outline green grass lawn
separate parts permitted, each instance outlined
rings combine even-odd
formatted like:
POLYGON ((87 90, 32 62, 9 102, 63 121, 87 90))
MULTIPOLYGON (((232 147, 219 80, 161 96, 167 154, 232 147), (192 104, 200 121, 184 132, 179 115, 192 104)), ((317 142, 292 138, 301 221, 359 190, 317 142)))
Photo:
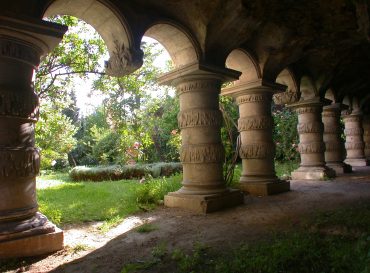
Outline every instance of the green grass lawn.
POLYGON ((144 208, 149 209, 153 208, 158 200, 162 199, 166 192, 177 190, 180 186, 181 177, 179 175, 164 179, 153 179, 147 183, 141 184, 134 180, 108 181, 98 182, 70 182, 67 173, 54 173, 38 177, 38 188, 37 192, 40 211, 56 224, 62 226, 69 223, 78 223, 92 221, 105 221, 109 224, 113 225, 121 220, 125 217, 138 211, 144 208))
MULTIPOLYGON (((177 175, 167 178, 150 179, 148 183, 141 184, 136 180, 105 181, 101 182, 72 182, 69 178, 68 173, 52 172, 47 172, 38 177, 37 188, 38 200, 41 212, 47 216, 52 221, 58 225, 62 226, 70 223, 79 223, 93 221, 106 221, 107 225, 102 228, 113 226, 127 216, 141 210, 149 210, 154 208, 167 192, 175 191, 180 189, 181 175, 177 175)), ((286 163, 276 163, 276 169, 278 176, 289 175, 291 171, 297 168, 298 164, 293 162, 286 163)), ((238 182, 241 172, 241 165, 236 166, 233 185, 238 182)))

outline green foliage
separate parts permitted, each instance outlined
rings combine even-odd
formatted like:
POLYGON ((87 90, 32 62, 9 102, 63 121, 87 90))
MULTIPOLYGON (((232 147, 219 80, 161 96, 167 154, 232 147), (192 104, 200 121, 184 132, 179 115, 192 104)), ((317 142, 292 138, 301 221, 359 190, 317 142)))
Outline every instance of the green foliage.
POLYGON ((145 210, 151 209, 155 207, 159 203, 163 200, 165 195, 169 192, 173 192, 178 190, 181 186, 181 176, 174 176, 167 178, 163 177, 159 179, 149 179, 139 186, 136 193, 137 197, 137 201, 141 208, 145 210))
POLYGON ((141 225, 135 229, 137 231, 135 232, 142 233, 148 233, 158 229, 158 227, 152 224, 148 223, 145 223, 141 225))
POLYGON ((173 272, 234 273, 254 272, 273 273, 280 272, 293 273, 297 272, 308 273, 314 273, 318 272, 327 273, 337 272, 342 273, 348 273, 357 272, 366 273, 370 272, 370 204, 366 202, 328 212, 321 212, 316 215, 303 218, 300 226, 294 225, 295 231, 276 232, 265 236, 261 239, 243 243, 235 247, 224 246, 213 249, 197 242, 189 252, 178 248, 171 252, 166 248, 159 251, 160 262, 153 263, 154 259, 154 254, 145 261, 139 264, 130 264, 131 271, 122 272, 137 272, 142 269, 150 269, 154 272, 173 272), (145 263, 146 267, 142 267, 145 263))
POLYGON ((182 167, 181 163, 155 163, 153 164, 121 165, 102 166, 94 167, 90 167, 80 166, 73 168, 70 172, 70 177, 72 181, 99 181, 110 180, 133 179, 140 179, 149 175, 155 178, 161 176, 169 176, 182 171, 182 167))
POLYGON ((281 109, 275 109, 273 112, 274 123, 275 125, 273 131, 273 138, 276 145, 276 154, 275 159, 279 161, 299 161, 299 154, 297 150, 299 139, 297 129, 297 125, 298 121, 297 114, 286 108, 281 109))
POLYGON ((181 176, 177 175, 166 179, 163 178, 150 180, 150 183, 141 184, 136 181, 118 181, 114 182, 108 181, 104 181, 100 183, 76 182, 70 184, 67 174, 59 173, 54 173, 39 177, 37 183, 40 188, 37 189, 39 208, 41 212, 54 222, 62 226, 69 223, 78 223, 90 221, 104 221, 103 225, 99 228, 103 233, 115 226, 127 216, 140 210, 144 205, 137 200, 143 200, 142 188, 150 188, 150 195, 155 197, 153 203, 147 203, 153 208, 164 195, 171 191, 176 191, 180 186, 181 176), (52 186, 44 188, 44 184, 52 186))
POLYGON ((54 108, 47 104, 41 106, 39 122, 36 124, 35 133, 36 144, 41 150, 41 169, 50 169, 55 164, 57 160, 67 160, 67 154, 73 149, 76 144, 76 139, 72 136, 77 132, 77 128, 72 123, 70 119, 54 108))

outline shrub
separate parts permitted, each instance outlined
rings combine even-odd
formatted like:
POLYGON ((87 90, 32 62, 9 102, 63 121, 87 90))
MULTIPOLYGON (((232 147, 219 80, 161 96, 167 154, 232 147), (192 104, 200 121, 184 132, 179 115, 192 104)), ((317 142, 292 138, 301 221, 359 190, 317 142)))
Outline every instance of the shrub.
POLYGON ((154 164, 122 165, 118 165, 104 166, 92 167, 80 166, 76 167, 71 170, 70 175, 71 180, 76 181, 99 181, 110 180, 133 179, 140 179, 144 177, 149 175, 152 177, 169 176, 173 174, 178 173, 182 171, 182 167, 181 163, 156 163, 154 164))

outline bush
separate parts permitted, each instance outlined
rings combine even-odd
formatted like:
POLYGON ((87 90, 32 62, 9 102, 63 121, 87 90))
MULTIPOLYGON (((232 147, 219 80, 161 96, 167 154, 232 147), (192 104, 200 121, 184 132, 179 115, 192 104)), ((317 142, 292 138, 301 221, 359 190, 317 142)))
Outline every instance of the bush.
POLYGON ((133 179, 140 179, 144 177, 149 175, 153 177, 165 176, 169 176, 173 174, 178 173, 182 171, 182 167, 181 163, 156 163, 154 164, 122 165, 117 165, 105 166, 91 167, 79 166, 72 169, 69 175, 72 181, 99 181, 110 180, 133 179))
POLYGON ((276 152, 275 159, 282 162, 289 161, 299 161, 299 154, 297 150, 299 139, 297 128, 298 118, 296 113, 284 107, 282 110, 275 109, 273 112, 274 123, 275 125, 273 131, 273 138, 276 145, 276 152))

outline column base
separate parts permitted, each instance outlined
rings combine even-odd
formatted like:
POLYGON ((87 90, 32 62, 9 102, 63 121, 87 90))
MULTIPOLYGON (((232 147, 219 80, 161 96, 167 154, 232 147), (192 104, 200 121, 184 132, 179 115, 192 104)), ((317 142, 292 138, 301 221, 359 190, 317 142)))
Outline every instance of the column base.
POLYGON ((254 196, 265 196, 277 194, 290 191, 290 182, 288 181, 281 180, 277 180, 274 182, 245 182, 241 181, 238 185, 238 188, 242 191, 254 196))
POLYGON ((292 172, 291 177, 292 175, 292 180, 325 180, 330 178, 334 178, 336 175, 335 171, 325 166, 323 167, 317 167, 301 166, 296 170, 292 172))
POLYGON ((326 166, 332 169, 336 172, 337 176, 339 174, 347 173, 351 173, 352 171, 352 166, 345 163, 327 163, 326 166))
POLYGON ((63 249, 63 239, 64 241, 63 231, 58 228, 55 228, 55 231, 51 233, 34 235, 13 240, 0 242, 0 258, 26 257, 43 255, 58 251, 63 249))
POLYGON ((244 196, 240 190, 231 189, 221 194, 200 195, 182 194, 183 193, 173 192, 167 194, 164 198, 164 205, 168 207, 172 207, 181 208, 193 211, 197 213, 208 213, 220 210, 225 208, 232 207, 243 204, 244 200, 244 196))
POLYGON ((349 165, 353 167, 359 167, 368 166, 370 165, 368 160, 364 158, 351 159, 351 158, 349 159, 345 159, 345 161, 344 162, 349 165))

